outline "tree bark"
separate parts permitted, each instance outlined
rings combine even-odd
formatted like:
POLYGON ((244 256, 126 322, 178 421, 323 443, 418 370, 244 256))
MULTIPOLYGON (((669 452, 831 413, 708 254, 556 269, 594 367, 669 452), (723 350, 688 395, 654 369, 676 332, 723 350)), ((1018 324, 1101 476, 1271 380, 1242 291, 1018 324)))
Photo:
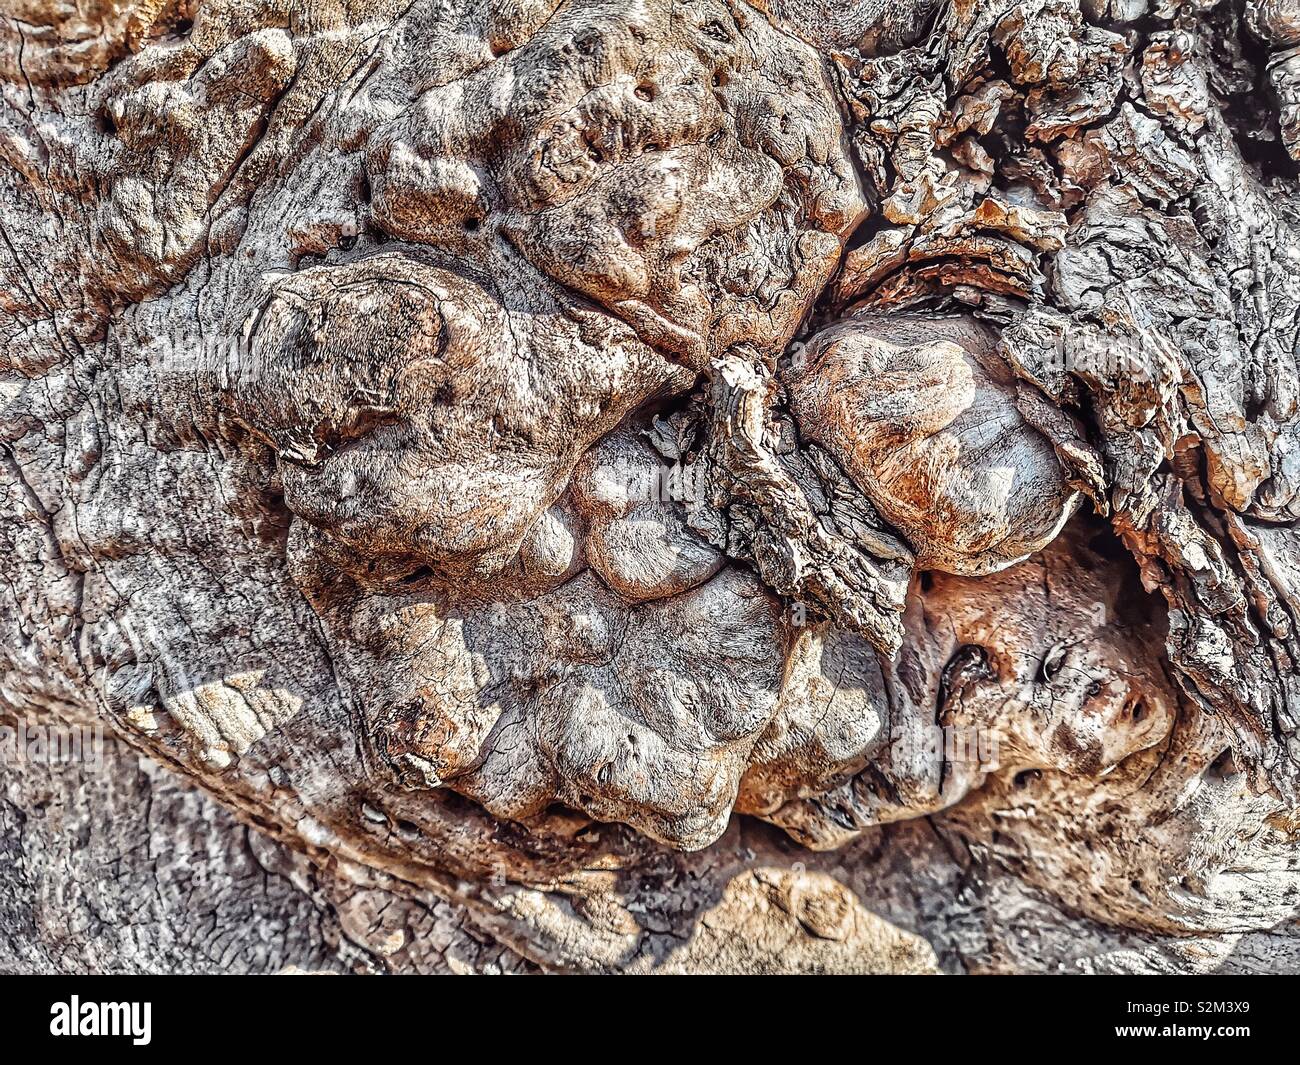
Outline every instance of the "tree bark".
POLYGON ((1295 971, 1300 803, 1300 12, 1290 0, 583 0, 239 4, 236 0, 9 0, 0 29, 0 773, 0 968, 23 971, 779 972, 1295 971))

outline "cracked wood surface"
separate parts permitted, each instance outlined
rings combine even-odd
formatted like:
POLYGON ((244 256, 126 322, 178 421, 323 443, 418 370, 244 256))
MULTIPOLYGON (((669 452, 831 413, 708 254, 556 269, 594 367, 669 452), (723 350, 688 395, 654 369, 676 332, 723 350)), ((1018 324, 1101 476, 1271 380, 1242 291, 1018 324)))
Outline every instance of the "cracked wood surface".
POLYGON ((1118 972, 1293 969, 1300 769, 1300 376, 1300 15, 1291 0, 581 0, 253 3, 246 0, 8 0, 0 20, 0 725, 64 729, 102 724, 111 738, 96 765, 47 766, 14 752, 3 764, 0 967, 49 970, 1118 972))

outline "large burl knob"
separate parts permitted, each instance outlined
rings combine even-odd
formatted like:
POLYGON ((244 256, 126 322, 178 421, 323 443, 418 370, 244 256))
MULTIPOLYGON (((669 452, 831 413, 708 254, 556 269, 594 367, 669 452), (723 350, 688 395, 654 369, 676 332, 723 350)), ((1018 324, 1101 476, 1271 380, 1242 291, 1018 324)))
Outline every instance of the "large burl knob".
POLYGON ((352 262, 315 266, 277 280, 248 321, 248 343, 229 386, 229 410, 276 451, 286 506, 364 568, 428 566, 441 577, 491 579, 519 552, 542 513, 556 501, 584 450, 614 427, 625 413, 679 375, 675 367, 635 338, 628 327, 598 312, 561 306, 542 285, 507 308, 476 280, 405 253, 385 253, 352 262))
POLYGON ((1080 501, 1050 442, 1024 419, 1014 402, 1014 386, 995 352, 995 333, 971 317, 861 314, 818 333, 782 374, 801 433, 833 456, 887 519, 908 538, 916 552, 919 567, 975 576, 1006 568, 1052 541, 1080 501))

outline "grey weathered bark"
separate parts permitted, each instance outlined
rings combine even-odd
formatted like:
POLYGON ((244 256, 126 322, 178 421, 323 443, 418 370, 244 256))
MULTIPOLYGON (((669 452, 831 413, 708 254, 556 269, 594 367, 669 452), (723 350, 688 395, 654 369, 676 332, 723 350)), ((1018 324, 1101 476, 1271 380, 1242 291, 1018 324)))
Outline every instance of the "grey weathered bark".
POLYGON ((7 0, 0 25, 0 508, 0 721, 7 727, 0 965, 8 969, 479 971, 1274 971, 1300 968, 1293 932, 1300 886, 1300 539, 1300 11, 1291 0, 585 0, 246 3, 241 0, 7 0), (103 758, 53 765, 23 739, 106 728, 103 758))

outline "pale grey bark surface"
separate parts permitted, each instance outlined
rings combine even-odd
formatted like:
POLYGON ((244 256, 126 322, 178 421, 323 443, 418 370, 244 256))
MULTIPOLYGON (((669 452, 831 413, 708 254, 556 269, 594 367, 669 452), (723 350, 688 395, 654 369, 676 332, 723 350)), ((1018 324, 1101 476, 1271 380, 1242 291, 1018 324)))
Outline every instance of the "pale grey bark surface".
POLYGON ((52 766, 15 744, 1 768, 0 968, 24 971, 1292 971, 1300 890, 1300 495, 1300 11, 1288 0, 728 0, 249 3, 238 0, 7 0, 0 25, 0 715, 8 729, 107 729, 102 761, 52 766))

